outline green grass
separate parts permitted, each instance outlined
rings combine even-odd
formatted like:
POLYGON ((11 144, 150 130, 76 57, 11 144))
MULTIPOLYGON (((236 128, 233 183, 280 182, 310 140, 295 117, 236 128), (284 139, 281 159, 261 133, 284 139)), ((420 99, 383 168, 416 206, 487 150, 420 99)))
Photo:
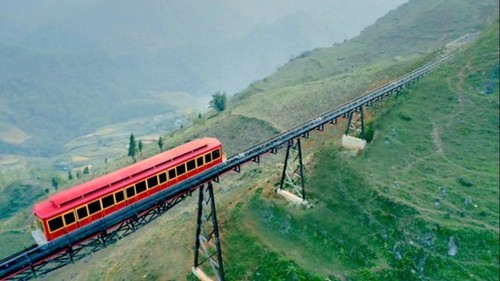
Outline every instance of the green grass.
MULTIPOLYGON (((322 136, 307 147, 314 152, 312 170, 309 165, 307 186, 309 199, 315 207, 307 210, 295 208, 258 189, 247 203, 238 208, 238 227, 252 234, 258 242, 250 240, 244 244, 263 243, 268 251, 280 253, 286 258, 291 258, 303 271, 348 280, 498 280, 499 276, 499 183, 498 167, 499 159, 498 86, 492 95, 486 95, 483 90, 489 79, 498 85, 498 76, 490 75, 498 64, 498 23, 491 27, 473 47, 458 56, 451 62, 396 98, 372 109, 374 116, 371 121, 376 131, 376 138, 366 151, 356 158, 337 150, 338 140, 331 139, 331 135, 322 136), (456 255, 449 255, 451 239, 458 246, 456 255)), ((226 263, 240 265, 239 260, 228 253, 226 263)), ((256 265, 246 262, 245 266, 257 271, 256 265)), ((229 237, 240 230, 227 229, 229 237)), ((246 247, 241 246, 231 251, 244 252, 246 247)))
POLYGON ((224 154, 228 157, 269 138, 279 133, 279 130, 274 127, 266 121, 259 119, 238 114, 231 111, 227 111, 217 115, 205 116, 200 119, 194 119, 195 121, 192 125, 177 131, 172 134, 165 139, 166 147, 169 148, 174 147, 193 139, 204 137, 215 137, 221 141, 224 145, 224 154))
MULTIPOLYGON (((238 260, 238 263, 226 263, 226 280, 306 280, 325 280, 320 276, 309 272, 297 265, 297 263, 281 254, 270 250, 256 240, 254 236, 244 230, 236 225, 225 239, 224 244, 226 253, 226 258, 230 260, 238 260)), ((228 224, 229 227, 234 224, 228 224)))

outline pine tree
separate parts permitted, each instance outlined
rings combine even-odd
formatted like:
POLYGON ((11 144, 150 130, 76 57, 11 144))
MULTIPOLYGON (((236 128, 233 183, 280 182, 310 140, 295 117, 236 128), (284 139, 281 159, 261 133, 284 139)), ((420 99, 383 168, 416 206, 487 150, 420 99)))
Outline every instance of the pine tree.
POLYGON ((163 149, 164 142, 162 137, 160 136, 157 145, 158 143, 158 145, 160 149, 161 152, 163 149))
POLYGON ((73 179, 73 175, 72 175, 71 171, 68 171, 68 181, 71 181, 73 179))
POLYGON ((138 146, 140 157, 142 157, 143 144, 141 139, 139 139, 138 144, 138 146))
POLYGON ((55 177, 52 177, 52 186, 56 191, 58 188, 58 183, 55 177))
POLYGON ((135 163, 136 161, 136 157, 135 159, 136 151, 136 146, 137 146, 134 135, 133 136, 133 132, 130 136, 129 142, 128 155, 128 156, 132 158, 135 163))

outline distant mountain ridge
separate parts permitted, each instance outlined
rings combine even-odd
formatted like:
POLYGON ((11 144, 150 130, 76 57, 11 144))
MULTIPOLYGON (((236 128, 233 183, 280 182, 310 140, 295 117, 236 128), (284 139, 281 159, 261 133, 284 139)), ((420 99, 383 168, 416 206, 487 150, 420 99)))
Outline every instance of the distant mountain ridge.
POLYGON ((351 5, 321 0, 310 1, 306 4, 299 1, 279 1, 259 6, 250 2, 237 4, 226 0, 196 1, 134 1, 96 0, 74 1, 52 0, 43 2, 26 0, 5 0, 0 3, 0 74, 0 99, 3 103, 0 113, 0 125, 13 126, 30 137, 24 143, 10 142, 0 132, 0 153, 18 153, 43 156, 61 153, 63 144, 74 138, 91 132, 101 126, 138 117, 150 116, 171 110, 169 103, 156 101, 153 93, 186 92, 196 97, 206 97, 219 89, 231 93, 238 91, 252 81, 265 76, 291 57, 311 48, 336 42, 355 35, 364 27, 405 0, 368 1, 348 1, 351 5), (337 13, 352 14, 359 7, 372 7, 357 19, 355 28, 342 24, 349 20, 337 13), (257 9, 265 9, 269 15, 279 9, 280 17, 268 17, 266 21, 245 11, 244 5, 257 9), (328 10, 337 17, 328 17, 328 10), (316 16, 319 10, 323 10, 321 16, 316 16))
POLYGON ((334 74, 342 73, 368 63, 373 62, 375 58, 388 61, 395 60, 404 60, 411 56, 428 53, 468 33, 480 31, 498 17, 499 2, 494 0, 483 1, 465 0, 454 0, 452 5, 449 0, 424 1, 420 0, 413 0, 401 5, 398 9, 391 11, 372 25, 366 28, 357 36, 342 44, 337 44, 331 48, 319 48, 302 54, 295 58, 265 79, 257 82, 247 89, 238 94, 241 97, 258 89, 258 91, 267 91, 287 86, 299 84, 309 81, 314 81, 328 77, 334 74), (418 44, 414 41, 418 40, 418 44))

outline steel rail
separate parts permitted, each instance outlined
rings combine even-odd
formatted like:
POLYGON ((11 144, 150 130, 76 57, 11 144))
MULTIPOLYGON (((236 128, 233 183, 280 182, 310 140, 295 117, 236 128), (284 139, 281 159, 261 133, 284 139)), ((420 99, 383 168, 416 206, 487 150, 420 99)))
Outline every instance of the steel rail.
POLYGON ((461 49, 444 56, 433 62, 425 65, 354 100, 340 106, 285 132, 230 157, 227 161, 165 190, 135 203, 128 207, 105 217, 93 223, 68 234, 45 245, 24 250, 1 262, 0 267, 0 279, 8 278, 26 270, 33 270, 34 266, 67 249, 118 225, 122 222, 132 219, 138 214, 146 211, 175 197, 191 192, 207 182, 217 180, 222 174, 237 169, 243 164, 253 160, 264 154, 281 148, 289 142, 301 137, 316 129, 334 121, 338 118, 356 110, 360 107, 382 99, 394 92, 399 92, 437 67, 457 53, 461 49))

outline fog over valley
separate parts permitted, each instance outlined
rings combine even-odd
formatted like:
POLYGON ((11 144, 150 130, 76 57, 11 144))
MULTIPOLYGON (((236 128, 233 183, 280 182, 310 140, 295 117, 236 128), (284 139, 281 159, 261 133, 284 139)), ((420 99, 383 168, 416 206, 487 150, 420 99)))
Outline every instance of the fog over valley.
POLYGON ((329 46, 353 37, 377 19, 406 1, 398 0, 377 0, 249 1, 213 0, 209 1, 167 1, 97 0, 75 1, 49 0, 3 0, 0 6, 0 154, 51 157, 66 153, 77 153, 76 147, 116 146, 112 140, 126 145, 126 139, 130 133, 153 136, 178 128, 189 115, 207 111, 209 97, 216 91, 223 91, 231 95, 243 89, 254 81, 265 77, 292 58, 310 49, 329 46), (83 136, 102 138, 76 144, 74 140, 83 136))

